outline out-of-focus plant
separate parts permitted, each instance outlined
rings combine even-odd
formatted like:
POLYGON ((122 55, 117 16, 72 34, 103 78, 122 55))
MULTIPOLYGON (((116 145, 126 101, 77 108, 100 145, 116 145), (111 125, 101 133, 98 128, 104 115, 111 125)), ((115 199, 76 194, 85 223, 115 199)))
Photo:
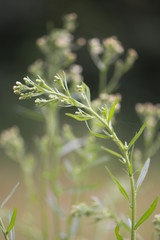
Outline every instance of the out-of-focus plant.
MULTIPOLYGON (((37 108, 43 122, 44 135, 35 139, 36 147, 37 150, 33 153, 29 153, 25 143, 17 127, 4 131, 1 135, 1 145, 9 157, 20 164, 23 174, 24 180, 27 190, 27 207, 24 225, 28 236, 37 239, 48 239, 51 235, 55 239, 71 239, 75 236, 79 226, 80 218, 73 214, 70 216, 69 212, 63 206, 65 196, 69 195, 71 200, 69 205, 75 205, 80 198, 85 198, 86 192, 94 188, 94 183, 88 186, 87 181, 90 171, 93 167, 105 162, 110 158, 103 154, 94 137, 106 138, 106 130, 103 135, 98 132, 103 129, 103 123, 100 127, 88 113, 85 114, 85 120, 90 119, 90 125, 89 130, 93 133, 92 137, 87 134, 83 137, 77 138, 74 134, 70 125, 65 125, 61 128, 60 119, 60 107, 59 101, 67 107, 79 100, 79 91, 85 97, 85 91, 88 89, 83 82, 82 67, 76 64, 76 51, 87 42, 84 38, 75 39, 73 34, 77 25, 76 21, 77 19, 77 14, 69 14, 64 17, 63 28, 60 29, 52 28, 47 35, 38 39, 37 44, 43 55, 43 59, 39 59, 29 67, 29 72, 32 77, 37 78, 35 82, 31 82, 30 78, 25 78, 25 85, 20 82, 14 87, 14 92, 20 95, 20 99, 28 99, 50 93, 48 99, 45 98, 37 99, 36 102, 40 107, 45 106, 44 108, 37 108), (66 80, 59 78, 60 82, 55 88, 56 94, 52 93, 53 78, 57 71, 65 69, 66 80), (65 98, 59 99, 58 93, 62 89, 67 90, 68 98, 72 93, 76 100, 71 101, 65 98), (39 203, 40 221, 40 228, 37 222, 37 217, 34 210, 37 209, 37 203, 39 203), (48 210, 53 212, 53 229, 50 225, 50 212, 48 215, 48 210), (35 175, 39 175, 39 181, 38 188, 35 179, 35 175)), ((120 102, 121 96, 116 94, 110 94, 118 88, 120 79, 132 66, 137 56, 136 52, 132 49, 129 49, 125 57, 121 57, 124 52, 123 46, 114 36, 101 41, 95 38, 88 41, 90 55, 99 70, 99 87, 97 99, 91 102, 92 108, 95 113, 99 108, 103 114, 107 116, 107 111, 112 112, 114 107, 114 113, 118 112, 120 108, 120 102), (117 104, 117 96, 120 100, 117 104)), ((95 219, 112 218, 117 224, 127 225, 123 223, 112 213, 106 214, 108 210, 104 206, 98 209, 100 206, 93 204, 89 211, 95 214, 95 219)), ((74 117, 79 120, 84 120, 83 111, 80 110, 74 117)), ((36 116, 33 110, 32 115, 29 109, 20 109, 26 115, 36 116)), ((110 115, 113 125, 115 117, 110 115)), ((109 153, 113 152, 106 149, 109 153)))
MULTIPOLYGON (((141 166, 145 158, 150 157, 154 157, 158 152, 160 148, 160 104, 155 104, 155 105, 149 102, 145 103, 138 103, 135 108, 138 115, 142 122, 147 122, 146 128, 144 129, 143 138, 143 146, 141 149, 137 148, 135 150, 135 155, 134 157, 136 161, 136 166, 141 166)), ((157 233, 158 239, 160 239, 160 215, 156 214, 154 217, 153 224, 154 222, 155 229, 157 233)))
POLYGON ((160 239, 160 214, 157 214, 154 216, 153 223, 155 227, 155 229, 157 233, 158 239, 160 239))
POLYGON ((104 92, 111 93, 116 90, 119 86, 119 81, 122 76, 128 71, 129 71, 135 61, 137 57, 137 53, 132 49, 128 50, 124 60, 123 60, 119 57, 124 53, 124 49, 120 42, 118 41, 116 37, 110 37, 112 38, 107 38, 105 39, 101 42, 98 38, 94 38, 90 40, 89 39, 89 44, 90 54, 95 64, 99 71, 99 92, 104 92))
POLYGON ((26 202, 25 206, 26 206, 25 220, 25 224, 27 231, 32 233, 29 226, 35 224, 33 212, 34 212, 34 205, 36 202, 36 197, 37 199, 36 192, 36 187, 34 181, 35 181, 34 177, 35 167, 35 156, 27 151, 26 146, 24 140, 20 134, 20 130, 17 126, 13 126, 12 128, 5 130, 1 133, 0 142, 0 147, 4 149, 7 156, 14 161, 15 161, 19 164, 22 171, 23 176, 23 180, 25 184, 26 188, 26 202))
POLYGON ((144 131, 143 138, 144 149, 141 151, 137 149, 136 159, 137 159, 139 163, 145 159, 143 158, 152 157, 157 153, 160 148, 160 104, 153 105, 152 103, 143 103, 145 104, 138 103, 135 108, 138 115, 142 121, 142 122, 146 122, 148 123, 144 131))

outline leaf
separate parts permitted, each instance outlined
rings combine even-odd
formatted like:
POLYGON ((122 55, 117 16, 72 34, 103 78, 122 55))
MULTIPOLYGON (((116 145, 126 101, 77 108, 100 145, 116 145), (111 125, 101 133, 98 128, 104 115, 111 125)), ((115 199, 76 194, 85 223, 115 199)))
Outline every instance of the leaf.
POLYGON ((134 144, 133 144, 130 155, 130 165, 129 174, 132 175, 133 171, 133 154, 134 148, 134 144))
POLYGON ((115 230, 115 232, 117 240, 123 240, 123 238, 119 233, 119 225, 117 223, 115 230))
POLYGON ((1 209, 10 198, 12 196, 19 184, 18 182, 13 188, 10 193, 2 203, 0 206, 1 209))
POLYGON ((136 185, 136 192, 138 190, 145 178, 147 174, 149 168, 150 162, 150 158, 148 158, 145 163, 138 178, 136 185))
POLYGON ((64 82, 65 89, 68 96, 71 97, 68 87, 68 86, 67 82, 66 77, 64 70, 62 73, 62 78, 64 82))
POLYGON ((142 126, 137 134, 135 135, 131 141, 128 146, 128 149, 130 149, 132 145, 136 142, 142 133, 147 123, 146 121, 142 126))
POLYGON ((102 157, 95 160, 87 165, 84 169, 86 169, 97 166, 106 162, 110 160, 110 158, 109 158, 105 156, 106 157, 102 157))
POLYGON ((135 226, 135 230, 144 222, 148 219, 155 209, 157 205, 158 200, 158 196, 157 196, 149 208, 144 214, 138 221, 135 226))
POLYGON ((106 151, 115 156, 123 160, 123 157, 118 153, 111 150, 107 148, 102 146, 101 148, 106 151))
POLYGON ((75 235, 78 229, 80 222, 80 218, 76 217, 74 217, 72 223, 71 227, 70 228, 70 235, 68 236, 73 237, 75 235))
POLYGON ((120 183, 118 181, 111 173, 107 167, 106 168, 106 169, 113 180, 117 185, 119 189, 119 190, 121 193, 130 204, 130 201, 127 193, 120 183))
POLYGON ((52 210, 53 210, 54 214, 55 214, 60 217, 65 217, 65 216, 62 210, 59 208, 56 196, 52 195, 54 194, 49 194, 47 201, 52 210))
MULTIPOLYGON (((13 227, 10 232, 10 240, 15 240, 15 234, 14 227, 13 227)), ((9 223, 11 221, 12 215, 10 211, 9 214, 9 223)))
POLYGON ((33 110, 23 106, 19 105, 17 105, 15 111, 16 109, 16 112, 22 116, 33 120, 42 122, 44 121, 44 117, 41 112, 35 111, 35 109, 33 110))
POLYGON ((8 227, 6 231, 6 235, 7 234, 11 231, 14 226, 17 213, 17 208, 15 208, 12 215, 11 220, 8 227))
POLYGON ((108 111, 107 107, 103 107, 100 109, 103 114, 104 118, 107 119, 107 115, 108 111))
POLYGON ((95 136, 100 138, 104 138, 103 139, 105 138, 106 139, 110 138, 107 136, 102 134, 94 133, 90 128, 86 120, 87 120, 86 118, 85 122, 87 127, 90 132, 91 133, 95 136))
POLYGON ((68 113, 66 113, 66 115, 75 119, 79 121, 83 121, 88 120, 92 118, 92 116, 88 115, 76 115, 68 113))
POLYGON ((88 86, 83 82, 82 81, 83 90, 87 99, 88 103, 90 103, 91 99, 90 90, 88 86))
POLYGON ((127 216, 123 216, 123 220, 120 221, 121 226, 122 226, 129 232, 131 232, 131 219, 126 217, 127 216))
POLYGON ((112 106, 109 112, 108 119, 108 124, 113 116, 115 110, 115 106, 116 106, 118 102, 118 97, 112 106))

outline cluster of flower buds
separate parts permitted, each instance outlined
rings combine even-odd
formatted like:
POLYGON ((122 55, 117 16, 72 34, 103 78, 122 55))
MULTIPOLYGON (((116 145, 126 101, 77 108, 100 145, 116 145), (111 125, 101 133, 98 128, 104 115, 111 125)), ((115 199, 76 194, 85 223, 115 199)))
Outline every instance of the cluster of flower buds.
POLYGON ((8 156, 13 159, 22 160, 24 155, 25 148, 23 139, 20 135, 20 133, 18 127, 15 126, 11 128, 3 131, 0 136, 0 146, 3 147, 3 148, 8 156))
POLYGON ((114 62, 116 58, 124 52, 124 50, 121 44, 117 39, 116 37, 105 38, 101 43, 100 40, 98 38, 94 38, 90 40, 89 41, 89 50, 92 58, 96 65, 100 70, 104 69, 106 64, 110 64, 114 62))
MULTIPOLYGON (((160 133, 159 129, 160 119, 160 104, 153 105, 152 103, 147 103, 141 104, 143 103, 138 103, 135 108, 138 115, 142 121, 143 122, 147 122, 147 124, 144 130, 144 137, 145 153, 146 155, 152 157, 159 151, 160 147, 160 133)), ((144 156, 144 153, 140 155, 144 156)))
POLYGON ((13 86, 13 90, 15 94, 20 95, 19 99, 21 100, 30 99, 30 98, 38 96, 43 94, 43 92, 39 90, 33 82, 27 77, 28 78, 24 78, 25 84, 20 83, 22 82, 17 81, 15 86, 13 86))
POLYGON ((104 207, 103 205, 97 197, 92 197, 92 204, 93 205, 89 206, 85 203, 83 203, 83 202, 78 205, 74 205, 72 208, 72 215, 77 217, 81 217, 86 216, 88 217, 91 216, 96 220, 94 221, 99 221, 104 219, 111 218, 112 216, 112 215, 108 209, 109 208, 104 207))
POLYGON ((157 233, 160 238, 160 214, 156 214, 154 217, 153 223, 157 232, 157 233))
POLYGON ((19 99, 22 100, 29 99, 38 94, 36 92, 37 90, 35 86, 30 86, 32 87, 22 84, 21 82, 17 81, 15 86, 13 86, 13 90, 15 94, 20 95, 19 99))
POLYGON ((69 79, 69 81, 73 81, 71 82, 76 84, 76 85, 81 83, 83 81, 82 70, 83 70, 81 66, 77 64, 72 64, 70 67, 68 72, 67 73, 67 79, 69 79))
POLYGON ((92 54, 98 55, 103 53, 104 51, 104 49, 99 39, 97 38, 92 38, 94 39, 90 39, 88 43, 89 43, 89 49, 92 54))
POLYGON ((106 51, 108 51, 105 53, 111 53, 114 54, 112 53, 121 54, 124 52, 124 48, 123 47, 116 37, 114 35, 113 37, 107 38, 103 40, 103 45, 106 51))
POLYGON ((130 70, 130 69, 133 65, 135 61, 138 57, 138 56, 137 52, 133 49, 128 49, 126 59, 125 58, 124 70, 122 71, 126 72, 130 70))
POLYGON ((117 98, 118 98, 119 101, 118 102, 115 107, 115 111, 118 113, 120 110, 120 104, 121 98, 122 98, 120 94, 112 94, 102 93, 98 96, 100 97, 98 98, 93 101, 92 102, 92 106, 95 108, 102 108, 103 111, 103 107, 104 109, 106 105, 108 109, 110 109, 112 105, 113 105, 117 98))
POLYGON ((63 18, 64 24, 64 28, 68 30, 70 32, 76 31, 75 30, 77 26, 77 19, 78 17, 76 13, 72 13, 70 14, 66 14, 63 18))
POLYGON ((143 121, 148 121, 148 125, 155 127, 155 125, 159 122, 160 118, 160 104, 153 105, 152 103, 143 103, 145 104, 138 103, 135 108, 137 113, 142 120, 143 121))

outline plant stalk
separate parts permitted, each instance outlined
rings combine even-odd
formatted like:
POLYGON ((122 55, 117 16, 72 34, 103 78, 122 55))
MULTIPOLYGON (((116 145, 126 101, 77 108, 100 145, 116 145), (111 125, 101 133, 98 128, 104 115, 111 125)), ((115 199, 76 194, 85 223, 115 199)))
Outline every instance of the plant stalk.
POLYGON ((135 228, 136 212, 136 196, 135 185, 133 176, 133 172, 131 176, 130 176, 131 192, 132 197, 131 210, 132 219, 131 232, 131 240, 136 240, 136 233, 135 228))
POLYGON ((131 232, 131 240, 136 240, 135 219, 136 221, 136 197, 135 184, 133 174, 133 172, 130 173, 130 163, 128 155, 128 150, 125 149, 125 147, 119 139, 115 133, 112 128, 110 128, 108 124, 91 108, 87 109, 90 110, 94 116, 100 120, 106 127, 107 129, 110 133, 112 137, 112 139, 118 146, 120 150, 123 155, 123 156, 126 161, 126 166, 127 166, 130 179, 131 191, 131 217, 132 221, 131 232))
POLYGON ((6 230, 2 220, 0 217, 0 227, 1 229, 5 240, 9 240, 9 238, 7 234, 6 235, 6 230))

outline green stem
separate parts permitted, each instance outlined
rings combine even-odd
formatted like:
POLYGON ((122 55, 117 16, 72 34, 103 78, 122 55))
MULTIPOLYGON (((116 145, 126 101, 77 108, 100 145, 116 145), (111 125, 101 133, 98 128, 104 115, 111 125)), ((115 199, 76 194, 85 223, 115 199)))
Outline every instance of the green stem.
POLYGON ((40 209, 42 225, 41 229, 42 233, 42 239, 44 240, 48 238, 48 224, 47 209, 46 202, 47 190, 46 183, 47 185, 45 178, 44 180, 44 176, 46 169, 46 162, 45 160, 47 159, 42 159, 42 165, 41 176, 40 181, 41 181, 40 185, 41 197, 42 195, 40 202, 40 209))
POLYGON ((108 71, 108 67, 107 64, 104 68, 104 69, 101 70, 99 76, 99 88, 98 92, 100 93, 104 92, 104 91, 106 88, 107 75, 108 71))
POLYGON ((136 198, 135 185, 133 175, 133 173, 130 177, 131 190, 132 198, 132 203, 131 207, 132 219, 131 234, 131 240, 136 240, 136 234, 135 227, 136 211, 136 198))
MULTIPOLYGON (((120 150, 123 155, 123 156, 126 161, 126 165, 128 169, 128 174, 129 172, 130 173, 130 163, 128 155, 128 151, 119 139, 112 128, 112 127, 109 126, 104 119, 99 116, 92 108, 89 108, 90 112, 104 124, 109 132, 112 138, 112 139, 118 146, 120 150)), ((131 191, 131 217, 132 221, 131 234, 131 240, 136 240, 135 222, 136 216, 136 197, 135 184, 133 174, 133 172, 132 171, 129 175, 130 179, 131 191)))
MULTIPOLYGON (((48 157, 48 162, 52 170, 51 171, 51 185, 52 191, 56 199, 56 201, 59 208, 59 189, 60 169, 60 163, 58 153, 60 145, 59 136, 60 132, 59 131, 59 120, 57 112, 57 105, 55 104, 53 109, 53 106, 49 106, 47 119, 46 120, 47 132, 47 136, 49 136, 48 150, 48 154, 47 159, 48 157)), ((61 226, 60 220, 60 216, 55 213, 55 211, 53 215, 54 223, 54 228, 56 239, 59 239, 60 229, 60 224, 61 226)))
POLYGON ((9 240, 9 238, 7 234, 6 235, 6 230, 2 220, 0 217, 0 227, 2 231, 3 235, 5 239, 5 240, 9 240))
MULTIPOLYGON (((89 112, 104 125, 105 128, 107 129, 109 137, 114 141, 120 150, 122 154, 125 161, 126 162, 124 162, 128 170, 128 173, 130 178, 131 194, 131 217, 132 221, 131 236, 131 240, 136 240, 135 222, 136 214, 136 195, 134 179, 132 170, 131 169, 131 164, 129 158, 129 156, 128 147, 124 145, 123 144, 119 139, 114 131, 114 130, 110 122, 109 122, 94 111, 90 105, 91 104, 87 104, 87 106, 84 104, 74 99, 70 96, 63 94, 60 93, 56 91, 53 91, 53 94, 59 96, 62 100, 64 96, 64 99, 70 100, 75 107, 82 108, 89 112)), ((98 91, 101 91, 104 84, 104 81, 107 74, 107 68, 101 71, 101 74, 100 79, 101 77, 100 86, 100 90, 98 91)))

